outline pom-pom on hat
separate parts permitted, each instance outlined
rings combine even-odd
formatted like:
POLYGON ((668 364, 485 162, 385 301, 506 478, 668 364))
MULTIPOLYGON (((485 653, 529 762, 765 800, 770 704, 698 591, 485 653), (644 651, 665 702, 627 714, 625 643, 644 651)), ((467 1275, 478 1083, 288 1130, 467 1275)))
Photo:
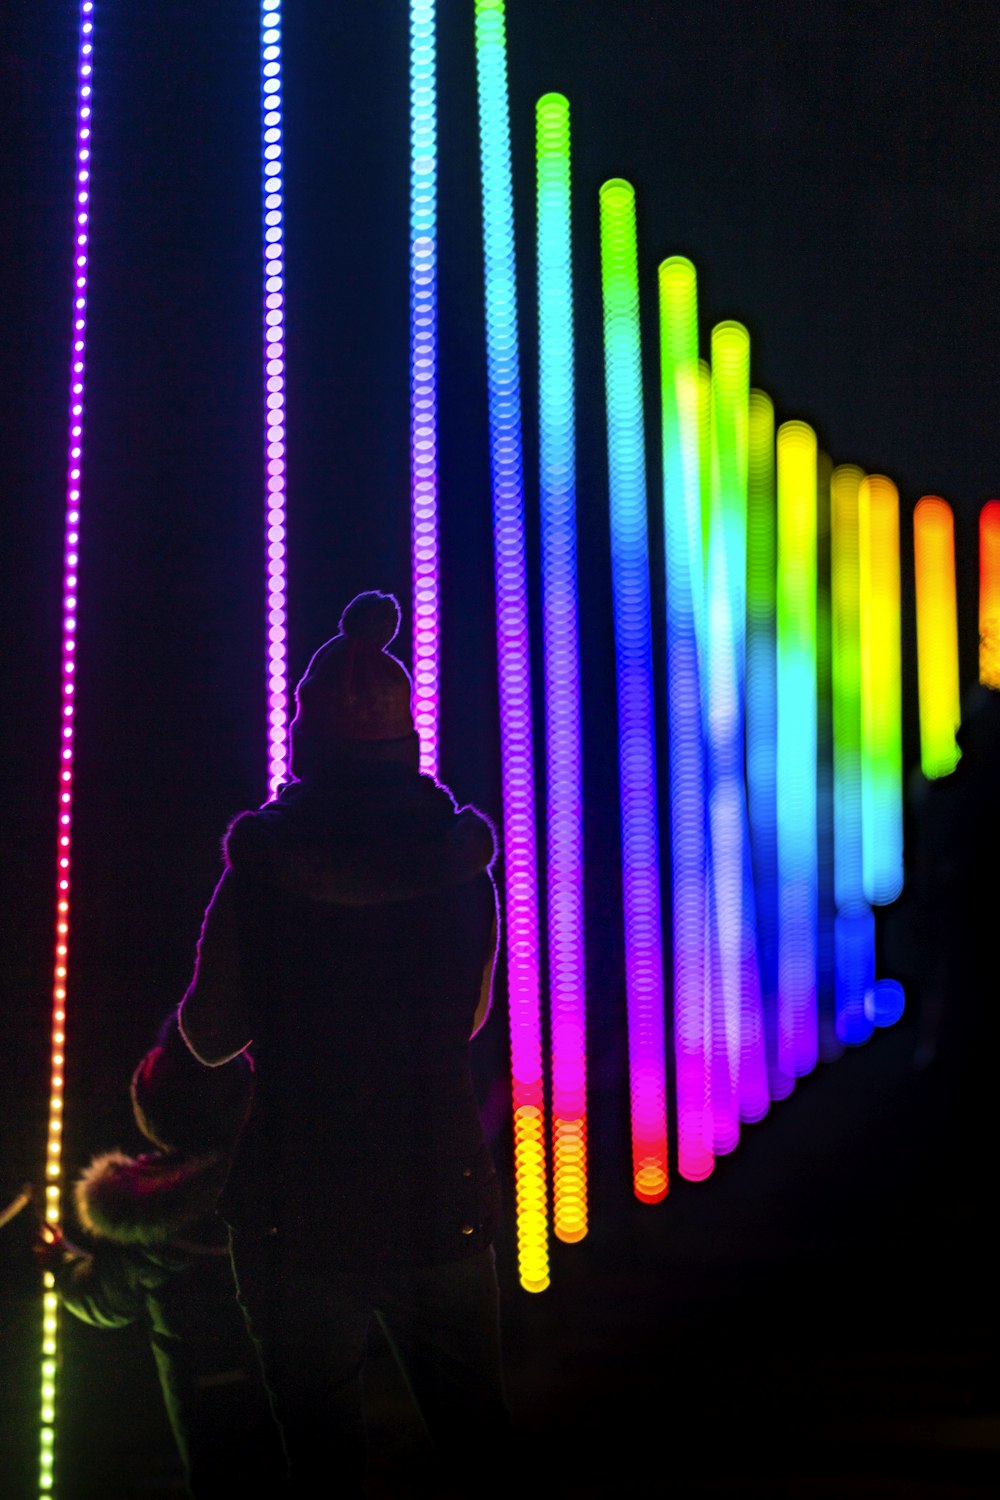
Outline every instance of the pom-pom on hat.
POLYGON ((342 611, 338 634, 315 652, 296 690, 297 711, 291 725, 295 758, 300 762, 303 753, 349 743, 376 743, 403 739, 415 732, 411 708, 412 680, 403 665, 385 649, 398 633, 401 615, 395 595, 372 591, 359 594, 342 611))

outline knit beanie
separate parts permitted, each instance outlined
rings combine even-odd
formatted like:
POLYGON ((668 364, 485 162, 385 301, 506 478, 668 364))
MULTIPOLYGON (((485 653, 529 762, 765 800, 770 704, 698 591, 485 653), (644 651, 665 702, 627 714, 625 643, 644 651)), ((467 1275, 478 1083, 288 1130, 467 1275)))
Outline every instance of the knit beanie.
POLYGON ((253 1065, 244 1053, 217 1067, 203 1065, 189 1050, 180 1032, 175 1011, 170 1014, 162 1025, 158 1043, 147 1052, 134 1071, 130 1088, 135 1121, 142 1134, 162 1151, 194 1154, 231 1151, 249 1114, 253 1090, 253 1065))
POLYGON ((316 650, 296 690, 296 713, 291 725, 293 757, 297 770, 324 753, 348 745, 374 745, 404 739, 415 732, 411 708, 412 680, 401 662, 384 650, 399 632, 400 608, 395 595, 372 591, 359 594, 342 611, 338 634, 316 650))

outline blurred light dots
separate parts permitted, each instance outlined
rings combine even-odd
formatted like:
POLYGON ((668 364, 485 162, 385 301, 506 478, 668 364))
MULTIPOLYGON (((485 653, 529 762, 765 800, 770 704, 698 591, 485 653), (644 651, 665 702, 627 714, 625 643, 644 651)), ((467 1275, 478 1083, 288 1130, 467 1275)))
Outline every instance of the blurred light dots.
POLYGON ((506 886, 507 969, 515 1129, 514 1162, 518 1253, 521 1284, 530 1291, 543 1291, 549 1284, 542 1045, 539 984, 536 833, 523 489, 523 472, 510 135, 504 0, 475 0, 475 30, 484 252, 487 377, 493 502, 496 626, 503 804, 503 857, 506 886))
POLYGON ((602 183, 599 195, 612 574, 618 707, 626 982, 632 1127, 633 1188, 641 1201, 656 1201, 667 1192, 667 1133, 662 950, 650 594, 635 201, 634 188, 621 178, 602 183))

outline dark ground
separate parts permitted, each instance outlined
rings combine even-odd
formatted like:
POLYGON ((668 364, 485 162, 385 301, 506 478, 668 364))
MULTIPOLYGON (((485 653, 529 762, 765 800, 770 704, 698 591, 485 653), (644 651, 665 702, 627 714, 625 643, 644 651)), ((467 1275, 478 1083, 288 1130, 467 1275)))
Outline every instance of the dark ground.
MULTIPOLYGON (((911 1017, 803 1081, 701 1185, 674 1182, 666 1201, 654 1209, 625 1201, 612 1222, 597 1220, 583 1244, 553 1247, 551 1288, 534 1296, 517 1287, 512 1246, 501 1241, 509 1391, 524 1445, 522 1493, 586 1500, 615 1496, 787 1497, 791 1500, 968 1500, 1000 1495, 1000 1396, 995 1375, 995 1327, 985 1296, 994 1265, 983 1212, 930 1163, 938 1123, 922 1077, 912 1066, 916 1024, 911 1017)), ((145 1346, 124 1334, 100 1333, 66 1322, 62 1480, 66 1500, 180 1500, 176 1468, 145 1346)), ((372 1500, 415 1500, 425 1451, 388 1353, 376 1343, 371 1362, 372 1500)), ((12 1421, 8 1479, 23 1448, 32 1460, 37 1360, 27 1331, 34 1313, 31 1277, 23 1277, 19 1296, 6 1298, 2 1416, 12 1421)), ((0 1487, 5 1500, 33 1494, 31 1460, 24 1489, 0 1487)))

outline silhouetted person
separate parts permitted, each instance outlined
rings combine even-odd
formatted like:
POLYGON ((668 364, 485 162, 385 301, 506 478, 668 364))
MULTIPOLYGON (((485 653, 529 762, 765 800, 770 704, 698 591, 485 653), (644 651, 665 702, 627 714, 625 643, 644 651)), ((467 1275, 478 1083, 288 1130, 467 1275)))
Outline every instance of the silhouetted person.
POLYGON ((275 1493, 283 1478, 285 1456, 256 1351, 237 1300, 229 1252, 227 1226, 217 1213, 217 1200, 229 1167, 230 1153, 250 1106, 254 1078, 249 1060, 241 1057, 213 1074, 199 1066, 181 1039, 172 1013, 157 1044, 138 1065, 130 1084, 135 1118, 141 1132, 156 1149, 134 1157, 113 1150, 95 1157, 74 1183, 74 1202, 85 1242, 74 1244, 56 1227, 42 1224, 35 1250, 37 1264, 54 1274, 56 1290, 65 1309, 87 1324, 110 1331, 138 1324, 147 1332, 168 1417, 189 1492, 197 1500, 216 1500, 227 1493, 275 1493))
POLYGON ((234 819, 225 841, 225 869, 204 918, 195 974, 180 1011, 181 1028, 197 1058, 214 1067, 252 1046, 256 1081, 255 1105, 223 1200, 242 1300, 261 1344, 288 1444, 296 1493, 322 1474, 332 1494, 363 1494, 367 1456, 362 1376, 372 1319, 378 1319, 409 1386, 447 1481, 458 1494, 481 1495, 503 1484, 510 1425, 503 1385, 494 1247, 500 1194, 474 1091, 469 1042, 489 1012, 497 936, 494 828, 475 808, 458 809, 450 792, 420 771, 409 675, 385 649, 399 628, 399 608, 393 595, 362 593, 343 610, 339 634, 316 651, 296 692, 291 779, 274 801, 234 819))

